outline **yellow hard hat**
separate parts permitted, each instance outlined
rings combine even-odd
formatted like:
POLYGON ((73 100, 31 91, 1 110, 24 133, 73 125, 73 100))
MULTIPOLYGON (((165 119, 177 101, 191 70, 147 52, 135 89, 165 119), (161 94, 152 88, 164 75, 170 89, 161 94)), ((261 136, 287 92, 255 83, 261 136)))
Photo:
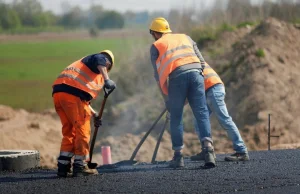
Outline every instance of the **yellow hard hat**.
POLYGON ((112 68, 114 64, 114 56, 112 52, 113 51, 108 50, 104 50, 99 53, 103 53, 109 55, 109 57, 110 57, 112 61, 111 60, 112 63, 110 67, 108 69, 109 72, 112 68))
POLYGON ((169 25, 168 21, 164 18, 163 17, 159 17, 154 19, 153 20, 150 26, 150 30, 157 32, 164 33, 172 32, 169 25))

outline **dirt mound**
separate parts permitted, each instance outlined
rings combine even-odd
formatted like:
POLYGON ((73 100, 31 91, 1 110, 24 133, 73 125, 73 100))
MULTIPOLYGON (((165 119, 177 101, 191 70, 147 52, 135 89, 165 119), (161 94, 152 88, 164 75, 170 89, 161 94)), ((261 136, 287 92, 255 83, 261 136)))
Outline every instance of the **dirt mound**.
POLYGON ((272 18, 269 18, 242 39, 239 43, 235 44, 233 50, 229 56, 231 64, 227 66, 221 76, 226 86, 227 98, 226 98, 229 110, 238 126, 242 127, 245 139, 252 149, 266 148, 267 139, 266 135, 268 120, 268 113, 272 114, 271 121, 273 134, 282 136, 275 143, 294 143, 299 142, 300 134, 299 128, 300 124, 300 105, 299 101, 300 95, 299 89, 300 85, 300 65, 299 60, 300 46, 300 31, 292 25, 272 18))
POLYGON ((248 34, 252 31, 254 27, 252 26, 246 26, 248 27, 239 28, 233 31, 225 31, 220 34, 217 39, 208 43, 201 51, 205 59, 208 63, 214 67, 214 69, 218 71, 222 69, 224 65, 229 64, 230 60, 229 58, 228 60, 228 54, 232 52, 233 49, 232 46, 233 45, 241 40, 248 34))
POLYGON ((0 121, 3 121, 11 119, 15 117, 15 113, 13 109, 7 106, 1 105, 0 106, 0 121))
MULTIPOLYGON (((24 110, 15 110, 7 106, 0 105, 1 116, 0 125, 0 149, 31 149, 38 150, 41 155, 41 165, 51 168, 56 168, 56 159, 59 153, 61 138, 61 124, 59 119, 53 109, 46 110, 42 113, 30 113, 24 110)), ((111 146, 113 162, 129 159, 133 151, 145 133, 142 133, 138 135, 128 134, 103 136, 101 128, 98 135, 98 139, 95 146, 95 156, 93 160, 100 164, 102 163, 101 152, 101 146, 106 145, 111 146)), ((158 133, 154 131, 154 133, 149 136, 138 153, 136 159, 143 162, 150 162, 152 157, 158 133)), ((159 151, 157 156, 157 160, 169 160, 172 156, 170 137, 169 133, 167 131, 163 137, 159 151)), ((185 133, 185 140, 186 148, 184 151, 185 154, 190 155, 199 152, 200 144, 195 135, 191 133, 185 133)))
POLYGON ((61 137, 62 137, 60 127, 61 129, 61 124, 59 120, 55 119, 51 114, 46 114, 30 113, 24 110, 14 110, 7 106, 1 105, 0 110, 1 118, 6 118, 0 120, 0 149, 22 149, 20 150, 32 149, 40 151, 41 157, 41 165, 51 167, 55 167, 55 163, 57 156, 59 152, 61 137))

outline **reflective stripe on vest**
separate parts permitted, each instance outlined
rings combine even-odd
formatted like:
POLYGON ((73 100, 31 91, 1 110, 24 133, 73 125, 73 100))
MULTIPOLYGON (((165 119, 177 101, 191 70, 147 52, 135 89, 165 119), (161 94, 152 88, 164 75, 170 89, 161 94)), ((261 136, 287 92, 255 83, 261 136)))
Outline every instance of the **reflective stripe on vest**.
POLYGON ((76 72, 80 74, 88 81, 89 81, 89 84, 91 84, 97 89, 102 89, 103 85, 99 85, 94 82, 86 73, 77 68, 73 67, 68 67, 64 70, 68 71, 66 70, 71 70, 76 72))
POLYGON ((97 89, 93 89, 93 87, 89 84, 84 82, 84 81, 77 77, 73 75, 67 74, 61 74, 56 78, 71 78, 79 82, 82 86, 86 86, 87 87, 91 90, 95 92, 99 91, 97 89))
MULTIPOLYGON (((161 61, 169 54, 175 51, 187 48, 189 48, 194 49, 189 45, 183 45, 181 46, 180 46, 176 48, 168 50, 161 58, 160 60, 161 61)), ((157 69, 159 69, 160 65, 160 63, 161 62, 157 63, 157 69)))
POLYGON ((167 84, 167 80, 170 73, 180 66, 192 63, 201 63, 194 51, 193 46, 188 38, 185 34, 165 34, 165 35, 155 42, 154 41, 154 46, 159 50, 159 56, 156 62, 156 66, 159 77, 160 86, 164 94, 168 94, 167 84))
POLYGON ((159 77, 161 77, 164 72, 165 68, 169 66, 170 64, 171 63, 175 60, 182 57, 193 56, 198 56, 194 53, 184 53, 186 54, 181 54, 173 57, 171 58, 166 62, 165 63, 160 70, 160 72, 158 67, 157 69, 159 73, 159 77))
POLYGON ((217 73, 206 63, 204 67, 203 75, 204 74, 205 90, 206 90, 215 85, 220 83, 223 84, 223 83, 221 79, 217 73))
POLYGON ((60 75, 58 76, 53 85, 64 84, 77 88, 88 93, 95 99, 99 92, 102 88, 104 84, 104 80, 102 74, 97 74, 91 71, 86 65, 81 62, 81 60, 78 60, 70 65, 62 71, 60 75))

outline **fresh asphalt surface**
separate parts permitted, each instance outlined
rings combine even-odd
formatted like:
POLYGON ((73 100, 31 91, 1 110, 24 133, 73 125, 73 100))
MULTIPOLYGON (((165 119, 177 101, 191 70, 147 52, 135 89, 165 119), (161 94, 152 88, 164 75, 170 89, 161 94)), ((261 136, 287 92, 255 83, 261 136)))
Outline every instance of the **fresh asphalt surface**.
POLYGON ((0 172, 0 193, 86 193, 187 193, 283 193, 287 194, 300 193, 300 149, 296 150, 286 150, 268 151, 250 152, 250 161, 244 162, 224 162, 224 155, 217 155, 217 167, 212 169, 206 169, 202 168, 204 162, 193 162, 188 159, 185 160, 185 167, 182 169, 173 169, 167 168, 167 164, 162 162, 155 165, 151 164, 141 164, 133 166, 126 166, 104 170, 98 169, 100 174, 95 176, 71 178, 57 178, 54 170, 39 169, 22 172, 0 172))

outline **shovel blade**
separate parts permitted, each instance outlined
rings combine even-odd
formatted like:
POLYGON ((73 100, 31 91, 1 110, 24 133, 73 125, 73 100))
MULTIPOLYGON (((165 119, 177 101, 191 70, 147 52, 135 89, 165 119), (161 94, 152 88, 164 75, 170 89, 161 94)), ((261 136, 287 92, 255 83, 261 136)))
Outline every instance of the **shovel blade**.
POLYGON ((117 166, 127 166, 134 165, 139 162, 135 160, 122 160, 124 161, 120 161, 114 164, 117 166))
POLYGON ((88 162, 88 167, 91 169, 96 169, 98 165, 97 163, 88 162))

